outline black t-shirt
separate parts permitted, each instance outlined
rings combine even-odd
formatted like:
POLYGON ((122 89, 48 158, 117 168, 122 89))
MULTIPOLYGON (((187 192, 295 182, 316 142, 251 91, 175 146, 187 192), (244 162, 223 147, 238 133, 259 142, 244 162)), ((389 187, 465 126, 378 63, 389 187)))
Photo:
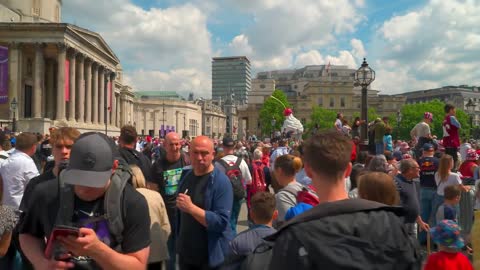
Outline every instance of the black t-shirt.
MULTIPOLYGON (((58 187, 58 179, 38 184, 34 188, 32 194, 31 202, 27 204, 27 208, 18 225, 19 234, 28 234, 38 238, 43 239, 51 234, 53 228, 56 220, 57 212, 59 208, 58 187)), ((126 207, 123 221, 124 225, 122 248, 122 253, 131 253, 139 251, 144 248, 149 246, 150 242, 150 220, 147 202, 143 196, 134 189, 131 185, 126 185, 123 196, 123 203, 126 207)), ((86 202, 81 200, 75 196, 74 219, 78 220, 82 218, 81 213, 91 214, 94 216, 102 216, 104 209, 102 204, 95 209, 95 204, 100 200, 103 205, 103 196, 94 202, 86 202)), ((105 238, 108 228, 105 230, 100 223, 92 224, 96 226, 97 237, 112 248, 115 245, 109 239, 105 238)))
POLYGON ((48 181, 56 179, 56 177, 53 173, 53 169, 50 169, 50 170, 43 173, 38 176, 31 179, 26 186, 24 192, 21 203, 19 209, 22 211, 26 211, 33 195, 32 193, 35 187, 40 184, 48 181))
POLYGON ((50 157, 48 156, 52 155, 52 147, 49 141, 49 139, 42 141, 40 148, 40 151, 42 158, 43 161, 46 161, 47 157, 50 157))
MULTIPOLYGON (((180 222, 179 235, 177 241, 177 250, 182 260, 195 265, 203 265, 208 264, 208 240, 206 227, 201 224, 192 216, 184 212, 180 212, 180 222)), ((193 172, 187 176, 182 187, 185 189, 178 192, 184 193, 188 189, 187 195, 189 195, 193 203, 200 208, 205 209, 205 193, 209 178, 211 173, 201 176, 195 176, 193 172)))
POLYGON ((148 181, 152 181, 151 172, 151 162, 143 153, 139 152, 134 149, 132 149, 120 147, 119 149, 118 149, 121 156, 129 165, 137 165, 141 170, 147 182, 148 181))
POLYGON ((421 187, 432 188, 437 188, 437 186, 435 180, 435 174, 437 171, 439 166, 439 162, 438 158, 434 157, 424 157, 420 159, 418 163, 421 171, 420 172, 420 183, 421 187))
POLYGON ((153 183, 157 184, 160 193, 165 203, 169 220, 171 225, 174 226, 175 222, 176 204, 176 200, 178 192, 178 183, 180 179, 182 172, 182 168, 187 165, 183 153, 178 161, 171 163, 165 158, 160 158, 153 164, 152 169, 152 175, 153 183))

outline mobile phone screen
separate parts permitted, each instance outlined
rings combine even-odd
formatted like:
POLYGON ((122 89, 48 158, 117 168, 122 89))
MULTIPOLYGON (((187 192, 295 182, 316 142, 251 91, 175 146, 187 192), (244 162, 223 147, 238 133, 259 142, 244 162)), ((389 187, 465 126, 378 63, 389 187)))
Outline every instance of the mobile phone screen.
POLYGON ((55 226, 48 240, 46 249, 45 250, 45 257, 49 259, 53 256, 52 255, 54 248, 57 244, 57 237, 61 236, 64 237, 71 236, 78 237, 79 235, 79 229, 75 227, 65 226, 55 226))

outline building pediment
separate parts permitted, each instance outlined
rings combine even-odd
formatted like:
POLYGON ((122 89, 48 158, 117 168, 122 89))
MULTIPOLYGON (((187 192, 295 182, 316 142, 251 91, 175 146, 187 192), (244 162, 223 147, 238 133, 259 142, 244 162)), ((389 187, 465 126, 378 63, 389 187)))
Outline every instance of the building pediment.
POLYGON ((107 55, 118 63, 120 63, 120 61, 113 51, 99 34, 83 28, 73 25, 68 25, 69 30, 70 30, 77 35, 77 37, 85 42, 89 43, 107 55))

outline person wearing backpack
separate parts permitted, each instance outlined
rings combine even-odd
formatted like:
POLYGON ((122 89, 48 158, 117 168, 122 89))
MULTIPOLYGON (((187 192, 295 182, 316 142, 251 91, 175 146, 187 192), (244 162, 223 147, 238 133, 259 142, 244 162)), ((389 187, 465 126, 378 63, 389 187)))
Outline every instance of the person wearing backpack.
POLYGON ((137 132, 134 126, 127 125, 122 127, 120 131, 119 144, 119 152, 122 158, 130 165, 137 165, 141 169, 147 182, 153 182, 151 172, 151 160, 143 153, 135 149, 137 138, 137 132))
POLYGON ((282 155, 276 159, 274 167, 274 172, 277 181, 281 188, 275 195, 276 199, 276 208, 278 211, 278 217, 275 223, 275 228, 279 228, 285 220, 285 216, 288 210, 293 207, 297 206, 297 194, 302 191, 304 186, 296 181, 295 176, 301 169, 303 165, 300 158, 292 155, 282 155))
POLYGON ((306 174, 310 177, 318 195, 320 203, 313 208, 295 217, 289 221, 275 234, 265 238, 272 243, 270 249, 266 249, 263 253, 257 252, 249 256, 244 269, 255 270, 259 269, 282 270, 293 269, 297 270, 324 269, 334 270, 347 269, 410 270, 421 269, 421 259, 418 249, 418 244, 409 237, 403 222, 404 213, 401 208, 386 205, 361 199, 349 199, 344 183, 352 168, 350 161, 351 143, 347 137, 338 135, 337 131, 333 130, 320 133, 309 138, 305 144, 305 153, 304 157, 306 174), (262 262, 254 258, 262 258, 262 262))
POLYGON ((19 225, 20 241, 23 252, 37 269, 66 269, 70 268, 81 269, 145 269, 149 255, 150 237, 150 218, 146 199, 126 182, 131 178, 131 171, 114 158, 114 142, 102 133, 89 132, 81 135, 74 144, 72 148, 68 167, 62 171, 57 179, 38 184, 33 190, 31 201, 19 225), (49 259, 45 256, 46 239, 50 237, 54 228, 60 226, 78 227, 78 236, 59 237, 51 240, 58 247, 49 259))
POLYGON ((234 155, 234 148, 235 144, 232 138, 226 136, 223 140, 224 156, 215 163, 215 167, 219 169, 220 171, 225 173, 231 182, 234 196, 230 219, 231 230, 236 234, 236 229, 242 203, 243 203, 246 197, 246 186, 252 184, 252 178, 247 163, 241 158, 234 155))

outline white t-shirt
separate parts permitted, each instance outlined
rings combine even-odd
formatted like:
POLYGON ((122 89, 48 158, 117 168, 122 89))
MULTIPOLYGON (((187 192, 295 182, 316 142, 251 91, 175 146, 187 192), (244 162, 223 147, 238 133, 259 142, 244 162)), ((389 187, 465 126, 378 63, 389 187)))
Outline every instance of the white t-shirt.
POLYGON ((335 126, 338 131, 341 131, 343 126, 342 122, 341 120, 337 118, 335 122, 335 126))
POLYGON ((459 174, 451 172, 449 176, 447 177, 446 181, 440 182, 440 178, 438 173, 439 172, 435 173, 435 179, 437 186, 437 194, 443 196, 444 196, 444 191, 445 187, 449 186, 454 185, 462 184, 462 182, 459 174))
POLYGON ((32 158, 23 152, 16 150, 10 156, 2 165, 0 171, 3 181, 3 204, 14 207, 18 209, 24 193, 26 186, 31 179, 39 175, 38 170, 32 158))
POLYGON ((459 152, 461 156, 461 160, 464 161, 466 160, 467 153, 469 149, 472 149, 472 147, 470 143, 464 143, 460 145, 460 147, 459 152))
MULTIPOLYGON (((252 179, 248 166, 245 161, 246 160, 242 160, 239 167, 246 185, 250 185, 252 183, 252 179)), ((230 165, 234 165, 238 158, 237 156, 231 155, 227 155, 222 158, 226 163, 230 165)), ((219 169, 220 171, 225 172, 225 168, 218 162, 216 164, 215 162, 215 167, 219 169)))

